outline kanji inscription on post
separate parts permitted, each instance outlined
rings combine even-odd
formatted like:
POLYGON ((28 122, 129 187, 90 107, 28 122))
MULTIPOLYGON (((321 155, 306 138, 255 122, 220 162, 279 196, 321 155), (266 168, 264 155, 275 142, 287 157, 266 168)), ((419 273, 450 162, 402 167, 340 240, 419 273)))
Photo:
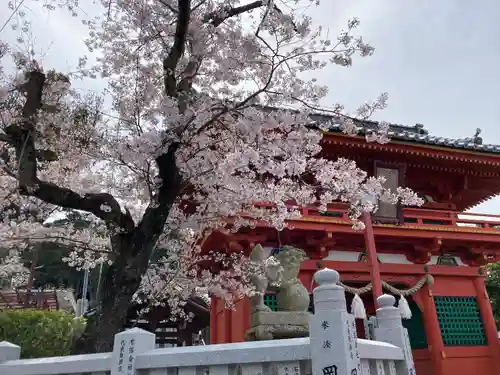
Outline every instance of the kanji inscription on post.
POLYGON ((351 318, 351 325, 352 331, 351 329, 352 339, 354 343, 354 355, 357 360, 360 360, 359 349, 358 350, 357 333, 356 328, 355 319, 352 315, 351 318))
POLYGON ((298 361, 293 361, 291 362, 286 362, 278 363, 277 366, 277 375, 299 375, 300 373, 300 365, 298 361))
POLYGON ((129 375, 135 375, 134 370, 135 350, 136 340, 132 338, 133 339, 128 339, 124 337, 124 339, 120 340, 119 345, 119 350, 118 361, 117 365, 116 370, 118 374, 129 375))
POLYGON ((350 361, 359 361, 360 359, 357 340, 356 326, 354 316, 350 315, 346 322, 347 328, 347 341, 349 356, 350 361))
POLYGON ((155 349, 155 335, 139 328, 131 328, 133 329, 126 330, 115 335, 113 349, 110 375, 136 375, 136 357, 139 353, 143 353, 155 349))
POLYGON ((347 346, 349 366, 355 370, 358 375, 362 374, 361 369, 360 355, 359 354, 357 338, 356 324, 355 319, 353 315, 349 315, 346 323, 347 329, 347 346))
POLYGON ((130 339, 128 349, 128 353, 126 353, 127 359, 127 375, 135 375, 133 374, 134 366, 133 368, 134 362, 135 343, 135 339, 130 339))
POLYGON ((347 319, 346 323, 347 327, 347 332, 348 350, 350 359, 352 360, 354 359, 353 346, 352 332, 350 321, 350 319, 347 319))
POLYGON ((126 344, 125 340, 121 340, 120 345, 120 352, 118 362, 118 372, 120 373, 124 373, 124 368, 125 350, 125 346, 126 344))
POLYGON ((323 373, 323 375, 337 375, 337 366, 335 365, 330 365, 332 366, 327 366, 322 369, 323 373))

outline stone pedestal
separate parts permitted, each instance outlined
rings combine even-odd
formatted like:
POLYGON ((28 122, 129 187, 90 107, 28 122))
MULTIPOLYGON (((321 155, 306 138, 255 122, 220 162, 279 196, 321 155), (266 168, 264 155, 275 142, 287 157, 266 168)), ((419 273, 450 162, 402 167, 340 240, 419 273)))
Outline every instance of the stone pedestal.
POLYGON ((250 328, 245 334, 245 339, 249 341, 254 341, 278 339, 283 339, 303 337, 309 337, 309 332, 308 325, 310 313, 306 312, 292 312, 286 311, 276 312, 272 312, 258 311, 260 312, 255 312, 250 315, 250 328))

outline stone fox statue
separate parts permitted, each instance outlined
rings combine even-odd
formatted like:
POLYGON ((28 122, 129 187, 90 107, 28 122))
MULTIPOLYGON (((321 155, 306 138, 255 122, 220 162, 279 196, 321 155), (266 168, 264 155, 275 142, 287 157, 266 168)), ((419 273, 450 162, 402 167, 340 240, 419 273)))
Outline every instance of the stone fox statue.
POLYGON ((252 268, 250 280, 255 292, 251 299, 250 329, 244 334, 247 341, 304 337, 308 336, 309 304, 309 294, 307 290, 301 283, 298 277, 301 264, 307 257, 303 250, 290 246, 280 247, 279 251, 275 257, 269 256, 269 252, 258 245, 253 249, 250 258, 252 268), (276 296, 278 311, 274 312, 264 304, 264 296, 267 290, 276 291, 276 296))

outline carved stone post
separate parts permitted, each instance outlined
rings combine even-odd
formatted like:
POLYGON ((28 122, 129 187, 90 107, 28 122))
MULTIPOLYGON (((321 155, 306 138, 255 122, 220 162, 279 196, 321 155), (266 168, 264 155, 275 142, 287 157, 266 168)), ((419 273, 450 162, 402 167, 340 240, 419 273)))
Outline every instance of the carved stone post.
POLYGON ((394 306, 396 300, 394 296, 385 294, 377 298, 378 305, 381 307, 376 311, 377 321, 377 327, 374 328, 375 340, 386 342, 396 346, 402 349, 405 360, 396 362, 396 371, 398 375, 415 375, 414 363, 408 335, 407 329, 403 327, 400 310, 394 306))
POLYGON ((357 346, 357 335, 353 316, 347 312, 344 288, 337 285, 339 281, 339 275, 337 271, 326 268, 313 275, 318 286, 313 290, 315 311, 314 315, 310 315, 309 327, 311 351, 312 371, 313 375, 340 375, 361 374, 360 358, 357 346))
POLYGON ((111 375, 137 375, 135 364, 135 359, 137 355, 155 349, 155 334, 152 333, 139 328, 133 328, 119 333, 115 335, 112 357, 111 375))

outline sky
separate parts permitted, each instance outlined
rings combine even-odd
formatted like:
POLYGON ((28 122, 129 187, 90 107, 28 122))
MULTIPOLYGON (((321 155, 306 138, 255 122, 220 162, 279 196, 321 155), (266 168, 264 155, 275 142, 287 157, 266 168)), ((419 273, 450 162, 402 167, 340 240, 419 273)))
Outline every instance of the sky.
MULTIPOLYGON (((386 0, 382 1, 364 0, 323 0, 319 8, 308 11, 314 22, 335 31, 345 26, 348 19, 356 15, 362 23, 356 32, 375 47, 375 53, 371 58, 355 59, 353 66, 348 68, 332 67, 321 72, 320 78, 331 89, 326 105, 340 102, 351 110, 357 108, 363 102, 372 100, 382 92, 389 92, 388 108, 373 118, 406 125, 422 124, 434 135, 460 138, 473 136, 477 128, 482 128, 483 143, 500 144, 500 16, 500 4, 499 0, 459 1, 408 1, 386 0)), ((78 58, 87 52, 82 40, 86 35, 86 28, 66 11, 45 12, 35 0, 25 0, 27 15, 32 21, 37 50, 44 52, 43 65, 64 71, 75 67, 78 58)), ((500 214, 500 198, 495 198, 474 208, 475 212, 500 214)), ((102 89, 102 83, 98 81, 81 83, 83 89, 102 89)), ((16 35, 7 27, 0 35, 2 39, 13 41, 16 35)), ((7 19, 6 8, 0 5, 0 28, 7 19)), ((96 8, 91 5, 85 5, 82 9, 92 15, 96 8)))

